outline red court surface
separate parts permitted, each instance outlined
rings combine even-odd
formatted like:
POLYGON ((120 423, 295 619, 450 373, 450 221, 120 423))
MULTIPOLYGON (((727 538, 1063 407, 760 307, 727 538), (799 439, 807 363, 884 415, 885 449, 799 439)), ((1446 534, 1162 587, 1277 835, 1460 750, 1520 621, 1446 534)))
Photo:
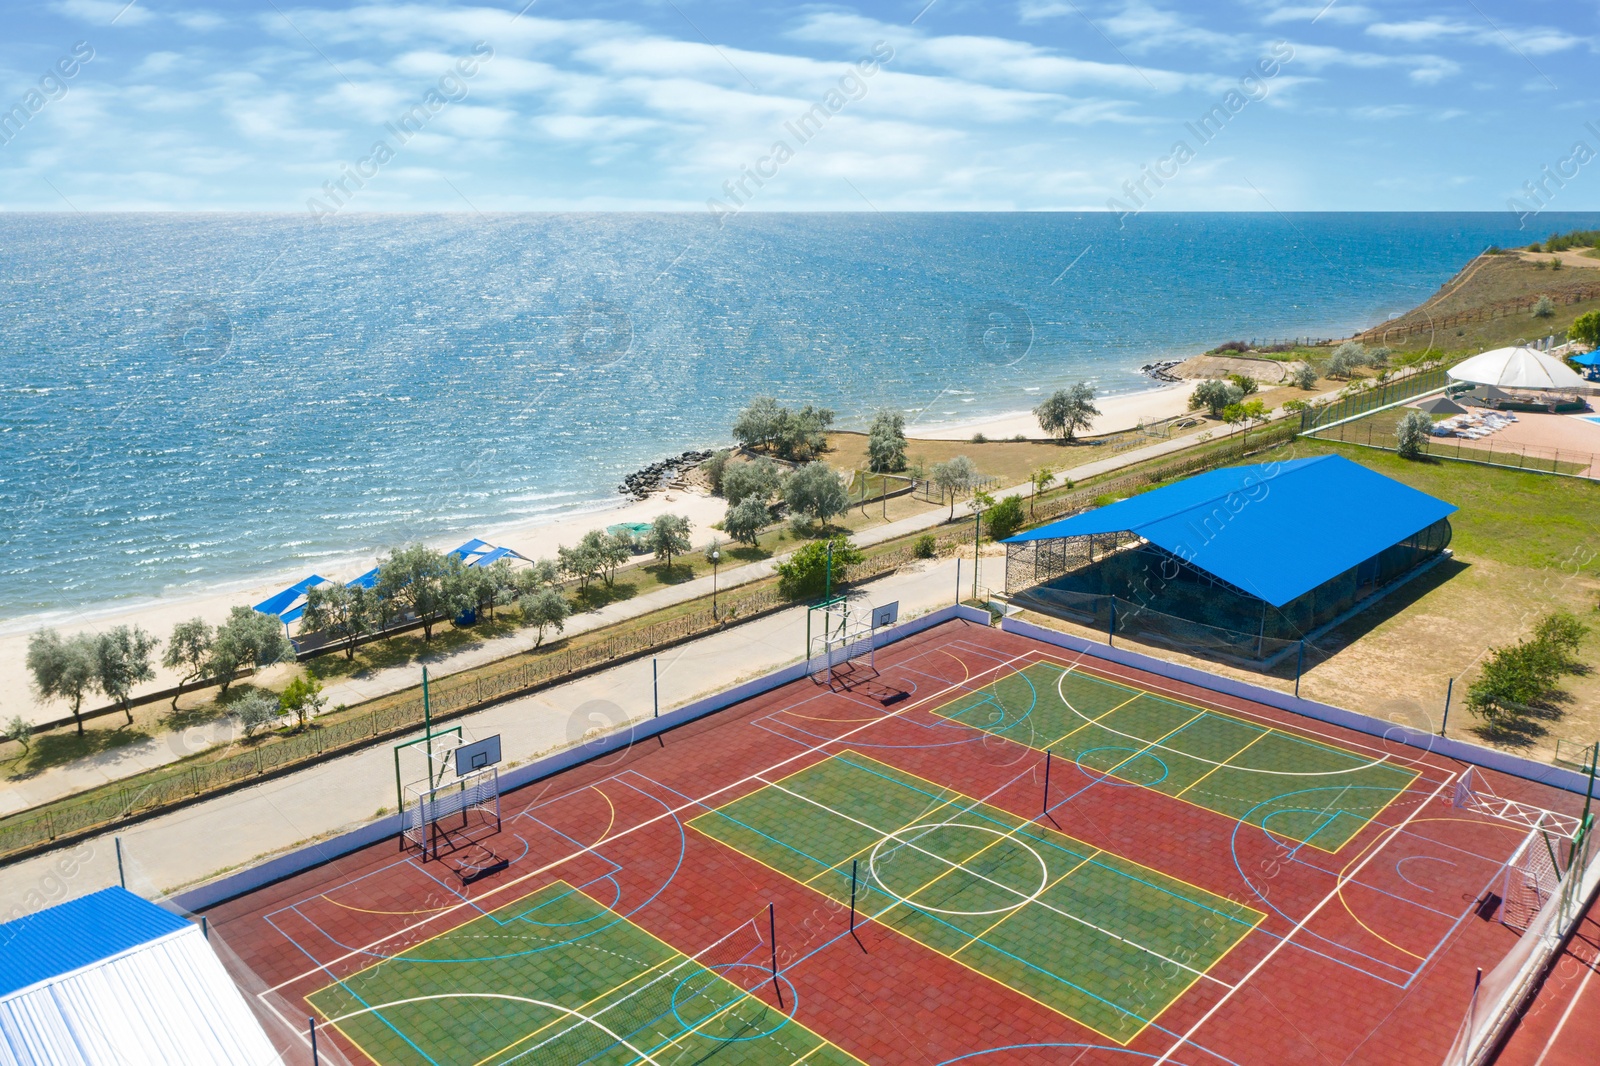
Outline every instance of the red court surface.
MULTIPOLYGON (((445 861, 422 861, 388 841, 213 908, 208 919, 293 1025, 318 1015, 323 1039, 355 1063, 467 1062, 424 1050, 438 1033, 408 1032, 398 1013, 389 1028, 412 1051, 361 1053, 338 1020, 317 1009, 375 962, 404 977, 425 965, 407 953, 550 885, 567 885, 691 958, 744 928, 761 946, 718 972, 812 1043, 726 1043, 708 1061, 1021 1066, 1025 1064, 1152 1064, 1439 1063, 1460 1026, 1477 967, 1491 968, 1516 940, 1516 933, 1475 913, 1527 830, 1451 805, 1460 762, 958 620, 878 651, 873 676, 844 691, 804 679, 503 797, 504 829, 487 842, 511 865, 465 886, 445 861), (845 753, 974 799, 1019 824, 1064 834, 1125 869, 1140 865, 1261 917, 1184 983, 1115 1038, 1099 1034, 965 949, 936 950, 908 933, 898 916, 861 919, 853 936, 840 894, 820 891, 708 835, 690 821, 845 753), (1345 752, 1411 783, 1363 811, 1364 824, 1333 851, 1319 850, 1250 822, 1059 757, 1051 768, 1048 815, 1043 815, 1044 753, 932 712, 1037 664, 1120 684, 1345 752)), ((1141 929, 1146 917, 1102 900, 1090 917, 1061 915, 1074 934, 1024 966, 1071 991, 1107 992, 1088 978, 1114 949, 1183 930, 1141 929)), ((1594 1038, 1600 987, 1564 962, 1550 1001, 1529 1013, 1506 1061, 1532 1063, 1574 994, 1582 997, 1565 1030, 1594 1038)), ((679 1045, 652 1052, 633 1041, 596 1040, 582 1056, 488 1055, 471 1062, 692 1062, 679 1045)), ((1582 798, 1490 772, 1483 775, 1499 795, 1572 814, 1582 798)), ((551 971, 516 993, 553 1000, 571 974, 551 971)), ((482 1002, 463 999, 453 1016, 470 1026, 482 1002)), ((434 959, 427 981, 451 980, 434 959)), ((1581 1061, 1552 1054, 1544 1063, 1581 1061)))
POLYGON ((1581 921, 1567 947, 1554 964, 1535 997, 1525 1010, 1497 1060, 1498 1066, 1591 1066, 1600 1060, 1600 902, 1596 903, 1581 921))

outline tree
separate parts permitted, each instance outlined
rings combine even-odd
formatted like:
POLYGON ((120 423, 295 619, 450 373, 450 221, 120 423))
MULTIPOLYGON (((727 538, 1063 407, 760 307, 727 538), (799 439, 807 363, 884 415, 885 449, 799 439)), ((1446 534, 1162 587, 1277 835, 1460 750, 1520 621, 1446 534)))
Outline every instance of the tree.
POLYGON ((561 572, 578 581, 580 592, 585 592, 594 576, 600 573, 604 565, 603 560, 591 543, 582 541, 573 547, 557 547, 557 563, 561 572))
POLYGON ((232 705, 230 711, 239 721, 246 738, 250 737, 259 729, 275 721, 283 715, 280 700, 267 693, 259 691, 253 691, 246 694, 232 705))
POLYGON ((1600 347, 1600 310, 1591 310, 1577 317, 1568 330, 1568 337, 1592 348, 1600 347))
POLYGON ((1367 364, 1369 358, 1365 349, 1359 342, 1350 339, 1338 346, 1330 357, 1327 367, 1327 376, 1349 379, 1355 370, 1367 364))
POLYGON ((1536 318, 1545 318, 1552 317, 1555 313, 1555 307, 1553 303, 1547 295, 1541 295, 1536 302, 1532 311, 1532 316, 1536 318))
POLYGON ((30 741, 33 731, 32 725, 25 719, 20 716, 13 716, 0 731, 0 739, 10 740, 19 744, 25 754, 30 748, 30 741))
POLYGON ((770 513, 767 505, 759 499, 750 497, 729 508, 722 524, 725 532, 735 540, 753 547, 759 543, 759 534, 770 523, 770 513))
POLYGON ((1088 382, 1079 382, 1066 389, 1059 390, 1034 409, 1034 413, 1044 431, 1056 435, 1060 435, 1063 441, 1071 441, 1076 431, 1089 428, 1094 418, 1100 416, 1100 410, 1093 404, 1095 389, 1088 382))
POLYGON ((535 648, 541 644, 547 628, 553 626, 558 633, 563 631, 565 621, 571 612, 570 604, 555 588, 544 588, 523 595, 517 604, 525 624, 537 627, 535 648))
POLYGON ((1228 374, 1227 380, 1239 388, 1242 397, 1252 395, 1258 391, 1258 383, 1250 376, 1240 373, 1228 374))
MULTIPOLYGON (((163 667, 180 673, 180 688, 205 676, 209 663, 215 631, 204 619, 196 617, 189 620, 177 623, 174 627, 162 660, 163 667)), ((180 692, 174 692, 172 706, 176 711, 180 692)))
POLYGON ((819 522, 826 524, 829 519, 848 511, 850 504, 849 494, 838 474, 824 463, 813 461, 790 473, 782 482, 782 491, 785 502, 798 525, 803 515, 806 524, 819 522))
POLYGON ((94 688, 96 679, 96 640, 91 634, 80 633, 64 640, 54 629, 44 629, 30 636, 26 662, 40 698, 63 700, 68 704, 80 735, 84 732, 80 711, 83 699, 94 688))
POLYGON ((1370 350, 1367 354, 1367 358, 1369 365, 1379 368, 1387 367, 1394 350, 1386 346, 1380 346, 1370 350))
POLYGON ((96 684, 102 693, 122 707, 129 725, 134 722, 129 701, 133 687, 155 678, 151 657, 160 640, 137 626, 119 626, 98 635, 95 644, 96 684))
POLYGON ((509 559, 501 558, 486 567, 475 568, 475 572, 480 575, 479 580, 480 594, 487 593, 487 600, 480 599, 480 610, 487 606, 492 619, 497 608, 515 601, 516 575, 509 559))
POLYGON ((1011 495, 996 502, 984 513, 984 520, 990 538, 995 541, 1001 541, 1015 534, 1023 525, 1026 520, 1020 496, 1011 495))
POLYGON ((831 409, 814 407, 808 404, 797 412, 791 412, 786 408, 780 409, 773 443, 778 455, 783 458, 798 461, 809 461, 827 449, 826 432, 833 422, 835 414, 831 409))
POLYGON ((1206 409, 1214 417, 1220 418, 1227 407, 1240 403, 1243 399, 1243 394, 1236 385, 1229 381, 1218 379, 1207 379, 1200 382, 1191 393, 1188 403, 1189 409, 1194 410, 1206 409))
POLYGON ((770 448, 776 437, 779 426, 781 409, 774 398, 762 396, 754 399, 737 416, 732 427, 733 437, 744 448, 770 448))
POLYGON ((1590 627, 1570 612, 1560 611, 1544 615, 1535 626, 1534 640, 1550 649, 1559 671, 1563 673, 1574 673, 1583 669, 1582 664, 1574 657, 1590 627))
POLYGON ((412 614, 423 626, 425 641, 431 641, 432 628, 441 617, 452 616, 470 604, 470 589, 461 560, 418 544, 395 550, 380 561, 376 589, 380 599, 412 614))
POLYGON ((1029 502, 1029 514, 1032 515, 1037 497, 1051 486, 1054 480, 1054 471, 1048 467, 1042 467, 1034 471, 1030 476, 1030 482, 1032 491, 1029 502))
POLYGON ((692 549, 689 518, 683 516, 664 514, 655 519, 647 536, 648 545, 656 557, 664 560, 667 571, 672 569, 673 556, 686 553, 692 549))
POLYGON ((343 642, 346 660, 353 660, 358 639, 373 631, 377 623, 376 596, 372 589, 360 586, 350 587, 337 583, 329 583, 307 589, 307 600, 301 619, 302 631, 324 633, 333 644, 343 642))
POLYGON ((1309 390, 1315 387, 1318 377, 1313 367, 1308 363, 1300 363, 1291 372, 1289 376, 1291 383, 1302 390, 1309 390))
POLYGON ((326 702, 320 683, 314 679, 303 676, 293 678, 280 696, 279 701, 282 711, 295 716, 298 730, 304 730, 311 718, 321 713, 326 702))
POLYGON ((831 580, 835 588, 842 582, 849 568, 860 563, 864 556, 847 537, 841 534, 825 540, 812 541, 793 553, 788 560, 778 565, 780 594, 792 599, 822 595, 829 583, 831 545, 831 580))
POLYGON ((975 465, 967 456, 957 456, 949 460, 936 464, 932 471, 932 479, 940 488, 942 492, 950 496, 951 504, 950 517, 953 521, 955 504, 960 496, 967 494, 974 487, 979 475, 975 465))
POLYGON ((559 583, 561 571, 557 563, 548 559, 542 558, 531 563, 529 567, 514 573, 513 584, 518 596, 547 587, 553 587, 559 583))
POLYGON ((1269 414, 1263 402, 1259 400, 1252 400, 1247 402, 1230 404, 1222 411, 1222 417, 1228 424, 1238 426, 1242 429, 1244 439, 1247 440, 1249 426, 1267 420, 1269 414))
POLYGON ((707 477, 711 492, 715 495, 721 495, 723 491, 723 485, 722 481, 731 453, 731 449, 722 449, 717 451, 707 460, 702 464, 707 477))
POLYGON ((762 457, 752 462, 733 464, 728 467, 723 476, 723 495, 731 507, 749 498, 758 498, 764 505, 778 492, 782 476, 778 466, 772 460, 762 457))
POLYGON ((901 413, 889 410, 883 410, 878 412, 869 430, 867 446, 869 470, 880 473, 903 470, 906 463, 905 419, 901 413))
POLYGON ((579 546, 586 562, 592 562, 608 588, 612 586, 617 568, 632 557, 632 542, 630 537, 609 534, 595 529, 585 534, 579 546))
POLYGON ((240 606, 232 608, 228 619, 218 628, 206 672, 220 683, 219 695, 225 695, 240 667, 262 668, 294 657, 294 651, 277 617, 260 613, 248 607, 240 606))
POLYGON ((1467 700, 1469 708, 1493 727, 1503 728, 1526 712, 1527 707, 1547 694, 1556 680, 1549 653, 1536 642, 1524 642, 1508 647, 1495 650, 1484 663, 1478 678, 1469 688, 1467 700))
POLYGON ((1400 456, 1409 459, 1419 458, 1423 453, 1431 433, 1433 422, 1428 414, 1419 410, 1413 410, 1406 413, 1398 422, 1396 428, 1397 451, 1400 456))

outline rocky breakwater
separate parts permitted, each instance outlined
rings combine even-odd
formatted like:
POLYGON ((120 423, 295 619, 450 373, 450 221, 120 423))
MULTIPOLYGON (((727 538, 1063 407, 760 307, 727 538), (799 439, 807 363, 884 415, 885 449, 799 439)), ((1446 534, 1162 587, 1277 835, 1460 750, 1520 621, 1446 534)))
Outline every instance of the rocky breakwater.
POLYGON ((651 493, 670 486, 679 476, 711 458, 713 452, 709 450, 688 450, 679 455, 658 461, 627 475, 618 486, 618 490, 624 495, 641 500, 647 498, 651 493))

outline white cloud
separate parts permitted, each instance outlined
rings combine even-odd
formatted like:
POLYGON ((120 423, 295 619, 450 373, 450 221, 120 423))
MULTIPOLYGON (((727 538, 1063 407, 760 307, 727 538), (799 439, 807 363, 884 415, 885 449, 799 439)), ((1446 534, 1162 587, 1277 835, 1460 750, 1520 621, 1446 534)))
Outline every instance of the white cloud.
POLYGON ((1399 22, 1379 22, 1366 27, 1367 34, 1383 39, 1411 43, 1437 41, 1456 41, 1486 46, 1495 46, 1514 52, 1542 55, 1563 51, 1591 42, 1587 39, 1561 30, 1545 27, 1520 28, 1493 24, 1486 19, 1477 21, 1438 16, 1399 22))
POLYGON ((149 0, 135 0, 131 3, 126 0, 52 0, 51 8, 68 16, 93 25, 111 26, 114 19, 117 26, 133 26, 146 22, 152 18, 152 13, 145 5, 149 0))

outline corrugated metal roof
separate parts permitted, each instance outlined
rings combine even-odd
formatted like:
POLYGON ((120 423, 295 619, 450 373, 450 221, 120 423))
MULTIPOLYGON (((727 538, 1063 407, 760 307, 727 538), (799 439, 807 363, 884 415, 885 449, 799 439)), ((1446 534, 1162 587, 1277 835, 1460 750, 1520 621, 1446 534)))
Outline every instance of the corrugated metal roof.
POLYGON ((1339 456, 1329 455, 1281 462, 1219 469, 1009 538, 1021 542, 1129 531, 1275 606, 1280 606, 1455 512, 1458 508, 1339 456))
POLYGON ((0 998, 58 976, 69 973, 186 928, 189 922, 123 889, 112 887, 0 925, 0 998))

